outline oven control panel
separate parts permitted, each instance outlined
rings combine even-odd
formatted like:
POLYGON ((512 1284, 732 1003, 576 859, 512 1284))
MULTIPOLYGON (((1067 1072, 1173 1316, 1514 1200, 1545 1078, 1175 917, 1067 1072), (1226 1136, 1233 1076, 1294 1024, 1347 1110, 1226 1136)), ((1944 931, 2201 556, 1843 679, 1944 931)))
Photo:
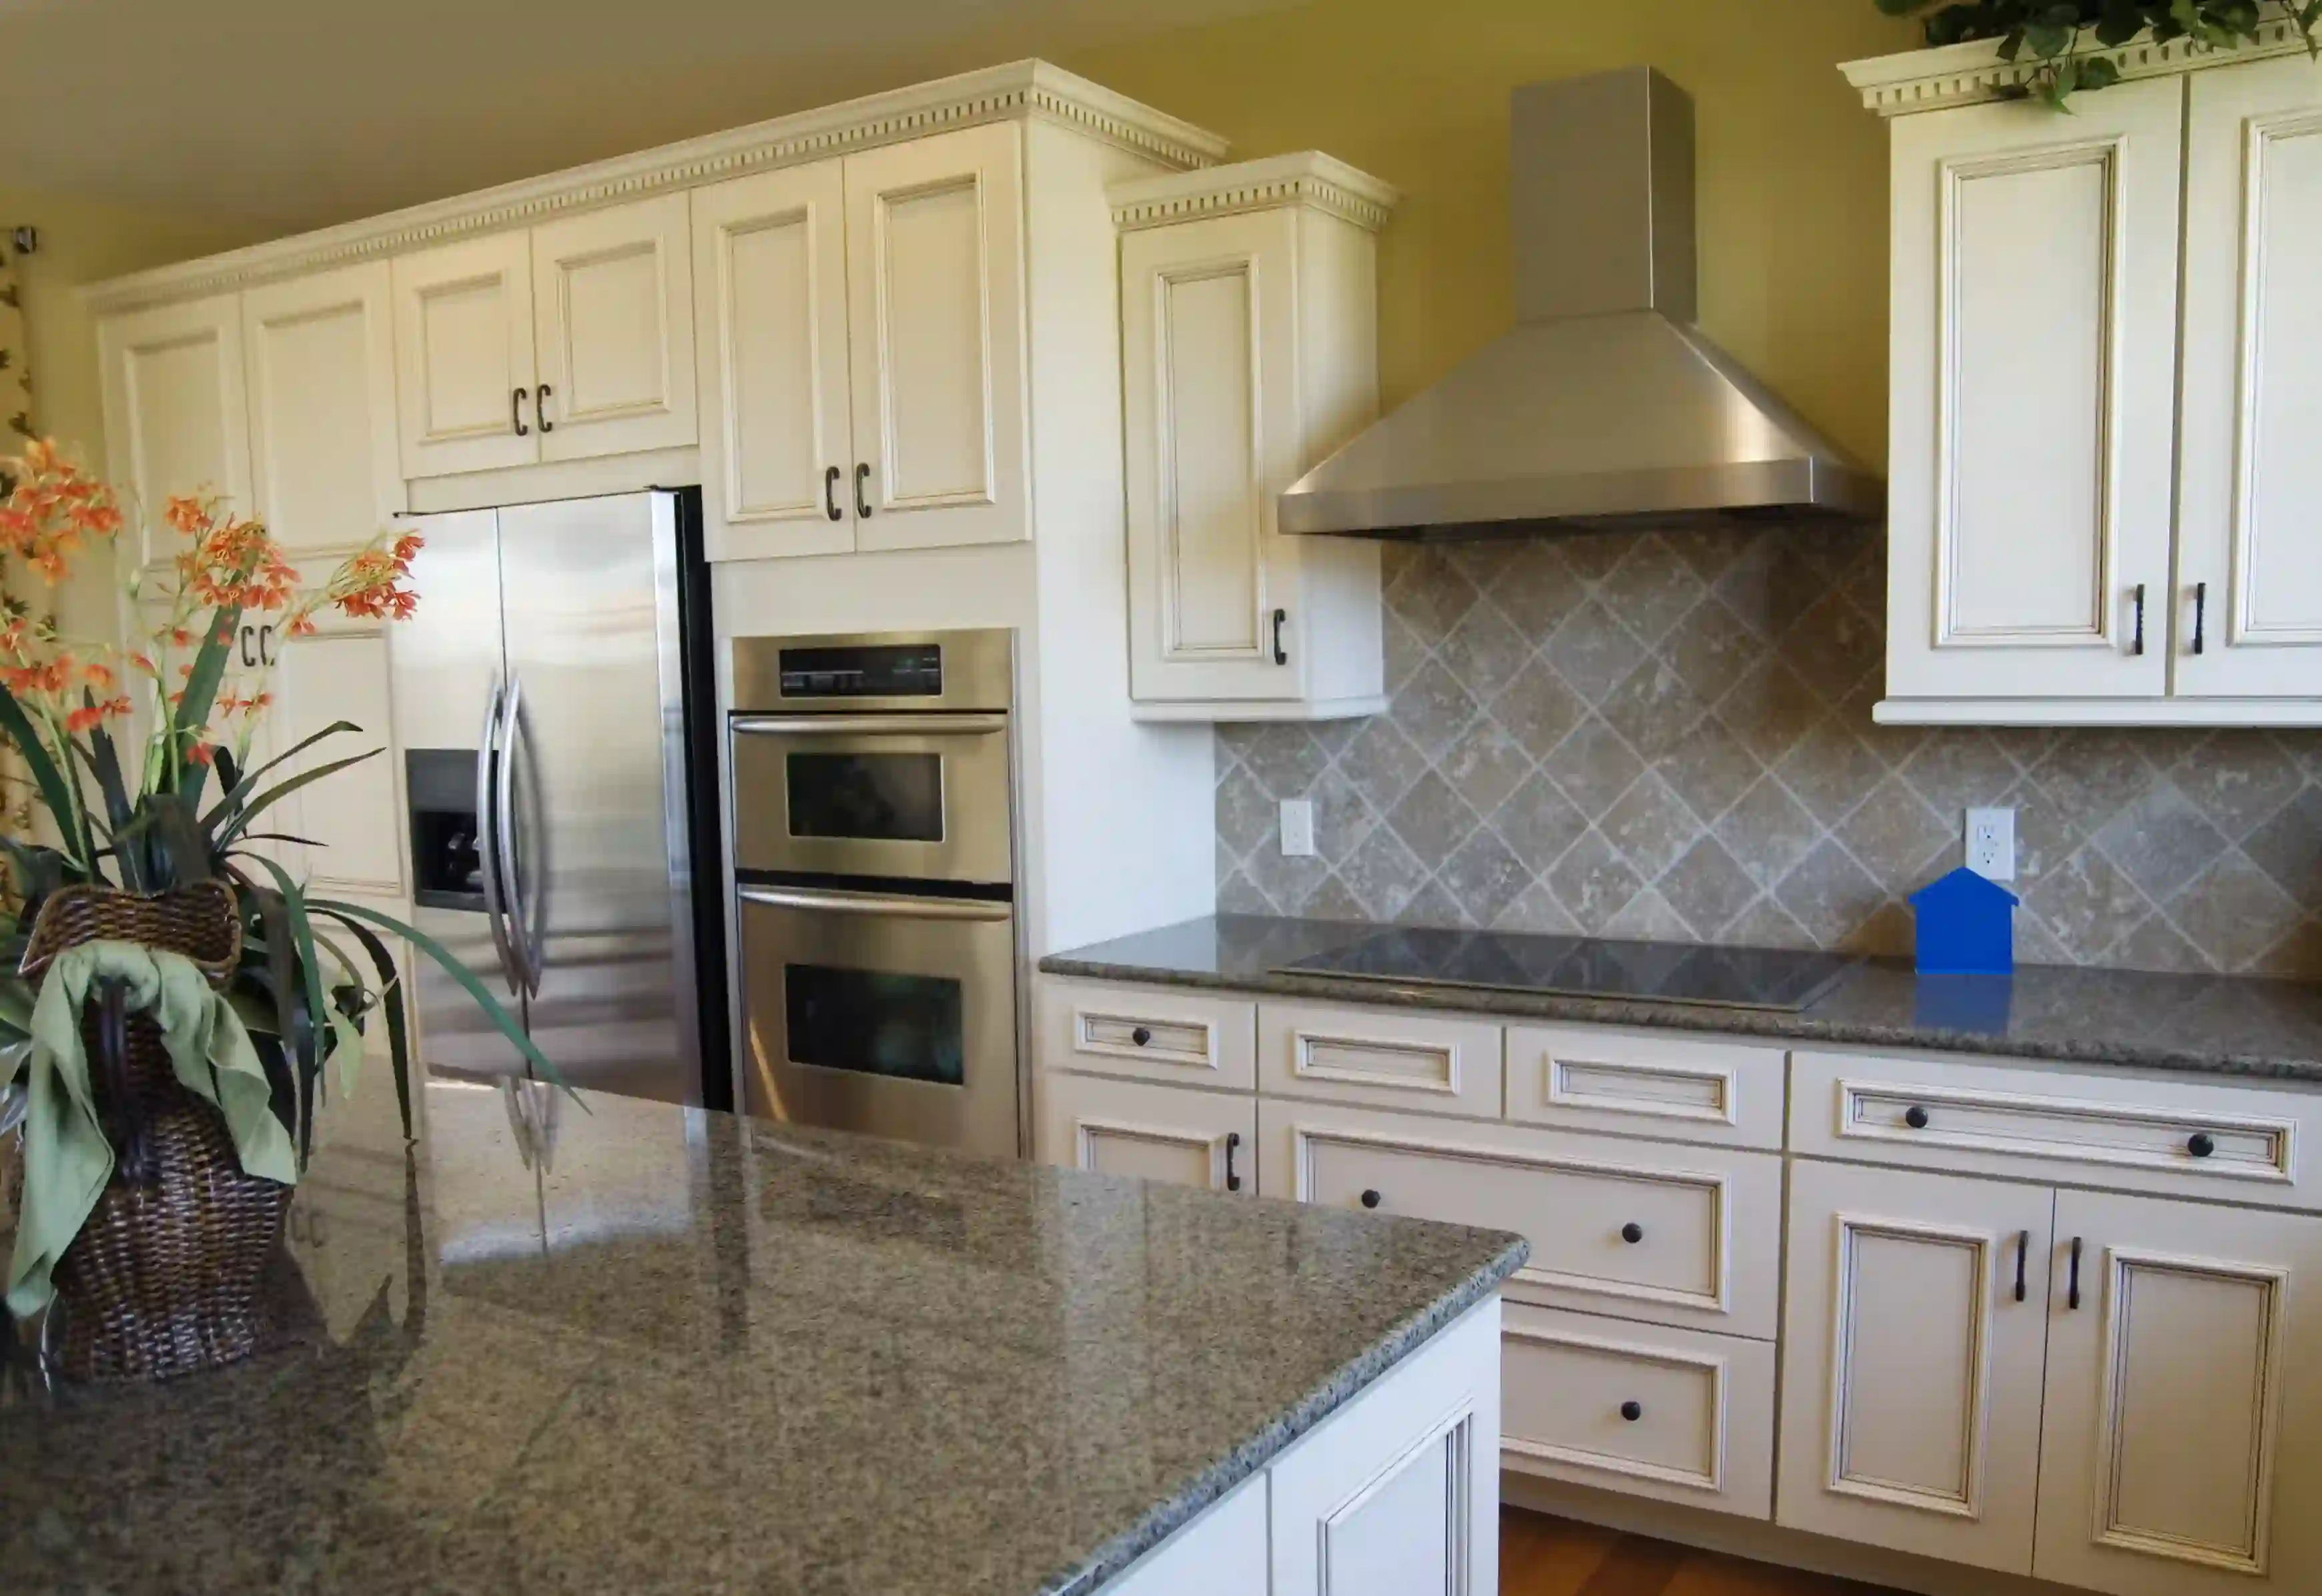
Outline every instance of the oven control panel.
POLYGON ((779 652, 779 692, 783 699, 941 698, 944 690, 942 647, 936 643, 832 646, 784 646, 779 652))

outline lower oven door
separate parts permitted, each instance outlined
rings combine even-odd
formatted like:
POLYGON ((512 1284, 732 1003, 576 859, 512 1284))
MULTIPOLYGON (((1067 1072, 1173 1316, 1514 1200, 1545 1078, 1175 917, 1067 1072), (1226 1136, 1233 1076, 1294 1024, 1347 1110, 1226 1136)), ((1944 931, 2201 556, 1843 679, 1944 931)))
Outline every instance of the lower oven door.
POLYGON ((1019 1154, 1014 913, 1008 903, 744 884, 737 889, 745 1039, 745 1105, 755 1116, 1007 1156, 1019 1154))

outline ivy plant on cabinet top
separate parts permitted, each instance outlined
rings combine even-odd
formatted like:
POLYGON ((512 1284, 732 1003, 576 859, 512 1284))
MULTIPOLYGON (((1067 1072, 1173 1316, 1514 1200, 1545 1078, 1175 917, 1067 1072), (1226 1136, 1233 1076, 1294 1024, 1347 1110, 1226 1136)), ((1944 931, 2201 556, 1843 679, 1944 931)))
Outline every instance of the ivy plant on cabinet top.
MULTIPOLYGON (((2044 65, 2020 90, 2061 110, 2075 91, 2100 89, 2117 82, 2121 71, 2114 59, 2087 50, 2121 49, 2146 33, 2155 44, 2188 38, 2213 50, 2230 50, 2258 39, 2260 23, 2276 8, 2260 0, 1874 0, 1881 12, 1898 17, 1927 13, 1924 25, 1927 45, 1936 47, 1975 41, 1999 40, 2002 59, 2015 62, 2026 51, 2044 65)), ((2315 30, 2322 19, 2322 0, 2284 0, 2278 11, 2296 24, 2311 52, 2322 55, 2315 30)))

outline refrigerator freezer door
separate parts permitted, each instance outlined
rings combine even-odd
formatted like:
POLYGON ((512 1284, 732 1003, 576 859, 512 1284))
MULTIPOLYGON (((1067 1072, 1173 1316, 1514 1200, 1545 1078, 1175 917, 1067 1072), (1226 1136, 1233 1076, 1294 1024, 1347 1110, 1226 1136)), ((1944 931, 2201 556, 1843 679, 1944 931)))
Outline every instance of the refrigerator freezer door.
POLYGON ((507 666, 521 703, 513 723, 513 911, 535 985, 528 1004, 531 1035, 573 1086, 677 1102, 699 1102, 701 1090, 686 894, 681 679, 679 666, 674 504, 668 494, 645 494, 507 508, 498 512, 507 666))

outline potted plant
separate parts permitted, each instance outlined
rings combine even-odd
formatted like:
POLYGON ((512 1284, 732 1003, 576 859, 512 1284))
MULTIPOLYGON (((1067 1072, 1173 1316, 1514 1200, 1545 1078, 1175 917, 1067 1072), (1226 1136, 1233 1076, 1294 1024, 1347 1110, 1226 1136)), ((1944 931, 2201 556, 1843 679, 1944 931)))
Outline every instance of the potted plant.
MULTIPOLYGON (((562 1084, 519 1024, 440 944, 365 906, 316 897, 256 844, 282 838, 269 827, 281 798, 380 753, 378 748, 289 771, 292 761, 361 728, 339 721, 253 769, 249 750, 270 695, 231 679, 230 643, 245 612, 267 612, 290 637, 311 634, 322 609, 394 621, 416 604, 407 580, 418 537, 383 533, 310 588, 259 522, 233 515, 217 498, 175 497, 162 517, 176 548, 160 593, 130 593, 160 623, 141 646, 81 645, 23 613, 0 614, 0 732, 23 755, 50 840, 0 839, 20 907, 0 941, 0 1084, 20 1125, 22 1188, 6 1302, 19 1318, 52 1308, 42 1328, 69 1376, 163 1376, 246 1355, 261 1339, 259 1284, 332 1084, 346 1091, 373 1018, 384 1026, 407 1137, 410 1130, 409 1061, 403 991, 389 939, 398 937, 452 973, 544 1079, 562 1084)), ((0 547, 54 583, 86 547, 111 543, 126 524, 114 495, 45 442, 33 442, 10 472, 14 487, 0 503, 0 547)))
POLYGON ((2315 29, 2322 21, 2321 0, 1874 0, 1882 13, 1897 17, 1927 13, 1923 27, 1930 47, 1998 39, 2001 59, 2014 62, 2027 50, 2042 65, 2017 91, 2062 110, 2073 92, 2107 87, 2121 78, 2117 61, 2088 49, 2117 50, 2145 35, 2157 44, 2189 39, 2214 50, 2229 50, 2258 39, 2260 23, 2274 14, 2293 22, 2311 51, 2321 53, 2315 29))

